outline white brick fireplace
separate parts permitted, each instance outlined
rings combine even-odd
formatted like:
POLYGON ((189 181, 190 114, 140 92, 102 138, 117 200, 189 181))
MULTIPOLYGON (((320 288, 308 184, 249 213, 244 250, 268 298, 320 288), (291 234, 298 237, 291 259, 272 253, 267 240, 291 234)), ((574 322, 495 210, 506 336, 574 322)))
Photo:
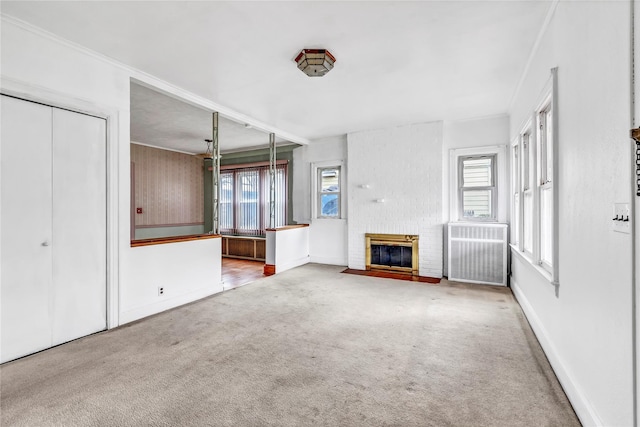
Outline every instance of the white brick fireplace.
POLYGON ((442 121, 348 134, 348 153, 349 165, 348 188, 349 199, 348 208, 348 258, 349 268, 365 270, 365 233, 419 235, 419 276, 442 277, 443 238, 442 233, 442 121))

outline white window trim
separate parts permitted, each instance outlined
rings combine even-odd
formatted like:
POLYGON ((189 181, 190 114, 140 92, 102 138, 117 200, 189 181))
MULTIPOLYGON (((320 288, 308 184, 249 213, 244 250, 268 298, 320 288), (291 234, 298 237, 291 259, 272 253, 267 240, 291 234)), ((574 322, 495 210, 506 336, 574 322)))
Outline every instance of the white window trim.
POLYGON ((510 158, 511 166, 510 171, 511 177, 509 199, 510 197, 510 207, 509 205, 511 222, 510 233, 517 233, 516 237, 510 239, 511 246, 520 249, 521 245, 523 245, 523 229, 522 225, 523 221, 523 216, 521 187, 522 175, 520 165, 515 171, 514 160, 514 152, 517 146, 518 152, 518 156, 517 160, 518 164, 522 161, 523 155, 520 139, 520 135, 518 135, 511 144, 510 158), (516 218, 514 195, 517 191, 518 195, 518 207, 517 218, 516 218), (518 227, 514 232, 513 221, 517 221, 518 227))
POLYGON ((498 203, 497 186, 497 154, 490 154, 488 155, 458 156, 458 199, 459 197, 458 206, 458 217, 470 222, 497 222, 497 207, 498 203), (477 159, 479 158, 491 158, 491 175, 492 185, 476 187, 463 187, 464 175, 463 169, 464 165, 464 160, 469 159, 477 159), (486 218, 466 217, 465 218, 463 210, 464 192, 465 190, 469 191, 480 190, 488 190, 491 194, 491 217, 486 218))
POLYGON ((319 220, 334 221, 346 219, 346 199, 345 195, 346 187, 346 172, 343 160, 335 160, 333 161, 326 161, 311 163, 311 181, 311 220, 319 220), (339 203, 340 207, 340 216, 335 218, 319 216, 318 213, 318 184, 318 170, 331 167, 340 167, 340 199, 339 203))
POLYGON ((510 189, 506 168, 506 157, 507 145, 496 145, 492 146, 454 149, 450 149, 450 165, 449 169, 450 195, 449 199, 450 207, 450 221, 455 222, 495 222, 506 223, 509 210, 509 197, 502 197, 502 194, 510 189), (461 157, 483 156, 496 155, 496 161, 495 167, 496 175, 496 186, 495 195, 496 201, 494 218, 490 220, 472 220, 466 219, 460 215, 461 209, 461 203, 459 193, 460 182, 459 163, 461 157))
MULTIPOLYGON (((554 286, 559 286, 559 246, 558 229, 559 213, 558 204, 559 200, 558 171, 558 123, 557 68, 552 68, 551 76, 544 88, 535 109, 512 144, 512 147, 519 144, 519 152, 521 157, 520 168, 522 168, 524 160, 522 137, 525 133, 530 132, 530 144, 535 144, 532 149, 535 156, 533 167, 535 172, 531 188, 533 192, 533 253, 524 250, 524 229, 523 225, 524 209, 524 188, 521 178, 523 169, 519 171, 520 178, 518 183, 520 216, 519 221, 519 245, 511 244, 514 253, 529 264, 554 286), (550 180, 553 191, 552 200, 553 205, 552 214, 552 266, 541 260, 541 236, 540 232, 541 216, 540 206, 541 190, 546 184, 540 182, 540 174, 538 160, 539 153, 538 146, 540 140, 538 115, 550 105, 552 112, 552 154, 553 158, 552 173, 550 180)), ((513 216, 513 198, 514 190, 511 186, 510 197, 511 211, 513 216)))

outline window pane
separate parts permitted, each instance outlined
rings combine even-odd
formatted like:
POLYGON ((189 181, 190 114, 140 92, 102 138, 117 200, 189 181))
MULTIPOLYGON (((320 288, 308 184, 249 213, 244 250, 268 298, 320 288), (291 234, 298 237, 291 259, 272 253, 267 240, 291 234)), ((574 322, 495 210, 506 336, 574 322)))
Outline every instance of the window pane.
POLYGON ((339 187, 340 183, 339 179, 340 169, 339 167, 335 168, 320 169, 320 191, 324 193, 325 192, 335 192, 340 191, 339 187))
MULTIPOLYGON (((277 165, 275 172, 275 223, 272 227, 278 227, 286 225, 287 219, 287 180, 286 165, 277 165)), ((262 171, 262 182, 264 207, 263 212, 263 223, 265 228, 271 227, 270 220, 270 172, 268 167, 262 171)))
POLYGON ((321 210, 320 214, 324 217, 337 217, 339 214, 339 193, 335 193, 331 194, 321 194, 321 210))
POLYGON ((220 200, 219 225, 221 230, 233 230, 233 172, 226 173, 222 172, 220 176, 220 200))
POLYGON ((492 190, 463 190, 463 216, 466 218, 491 218, 492 194, 492 190))
POLYGON ((467 188, 470 187, 482 187, 493 186, 492 167, 492 162, 493 158, 489 157, 490 158, 471 158, 462 160, 463 172, 463 187, 467 188))
POLYGON ((533 253, 533 192, 530 190, 523 193, 523 218, 524 244, 524 248, 526 252, 533 253))
POLYGON ((552 180, 553 172, 553 128, 552 111, 550 107, 545 113, 545 153, 546 157, 545 160, 546 168, 545 172, 546 174, 545 178, 548 183, 552 180))
POLYGON ((513 214, 514 218, 512 219, 511 242, 517 246, 519 243, 520 215, 519 193, 517 192, 513 194, 513 214))
POLYGON ((236 215, 237 221, 237 231, 247 233, 258 233, 259 229, 259 192, 258 181, 259 175, 258 170, 244 170, 237 172, 237 187, 238 185, 237 198, 238 202, 236 215))
POLYGON ((547 264, 552 265, 553 255, 553 225, 552 227, 553 221, 553 189, 549 187, 550 188, 542 188, 540 194, 540 229, 540 259, 547 264))
POLYGON ((520 214, 520 201, 519 194, 520 196, 519 179, 520 168, 519 157, 519 145, 514 145, 512 151, 512 175, 511 186, 512 198, 511 239, 511 243, 519 247, 520 214))
POLYGON ((318 168, 317 197, 317 216, 327 218, 340 218, 340 200, 341 194, 340 185, 340 177, 341 169, 339 165, 334 167, 318 168))

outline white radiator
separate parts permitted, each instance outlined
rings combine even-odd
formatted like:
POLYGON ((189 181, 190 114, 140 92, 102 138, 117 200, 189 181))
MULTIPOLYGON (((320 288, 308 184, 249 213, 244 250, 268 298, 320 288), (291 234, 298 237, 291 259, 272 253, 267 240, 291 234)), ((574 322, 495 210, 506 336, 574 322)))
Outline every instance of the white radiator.
POLYGON ((507 238, 508 224, 448 223, 448 279, 454 281, 507 286, 507 238))

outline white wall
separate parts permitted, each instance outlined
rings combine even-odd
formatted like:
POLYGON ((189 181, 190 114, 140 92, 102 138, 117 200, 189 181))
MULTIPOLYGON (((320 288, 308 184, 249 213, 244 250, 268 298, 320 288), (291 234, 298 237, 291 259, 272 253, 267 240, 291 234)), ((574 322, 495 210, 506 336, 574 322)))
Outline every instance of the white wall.
POLYGON ((124 259, 122 264, 123 270, 128 272, 128 283, 137 283, 137 286, 128 286, 121 289, 121 305, 120 324, 126 323, 223 291, 221 272, 221 238, 207 238, 200 240, 134 247, 124 259), (157 292, 160 286, 164 291, 162 295, 157 292))
MULTIPOLYGON (((449 158, 451 149, 455 149, 504 145, 508 145, 509 141, 509 116, 506 115, 496 116, 451 122, 446 120, 443 125, 443 198, 442 202, 443 210, 443 222, 448 222, 452 220, 450 213, 450 163, 449 158)), ((500 201, 507 199, 508 192, 507 188, 502 189, 498 188, 500 201)), ((499 212, 501 219, 505 221, 508 217, 508 212, 499 212)), ((507 204, 502 210, 506 211, 507 204)), ((504 171, 508 177, 507 171, 504 171)))
MULTIPOLYGON (((452 172, 451 156, 452 150, 471 149, 478 149, 485 147, 505 146, 504 152, 508 157, 509 123, 509 115, 504 115, 478 118, 452 122, 448 121, 443 123, 443 167, 442 218, 444 223, 443 230, 443 275, 448 276, 448 230, 446 223, 457 220, 457 214, 451 210, 452 198, 457 196, 457 186, 451 175, 456 173, 455 168, 452 172)), ((502 178, 498 183, 498 221, 504 223, 509 222, 508 201, 509 196, 508 181, 509 172, 508 167, 508 158, 500 158, 498 162, 498 176, 502 178)))
POLYGON ((349 221, 348 240, 349 268, 365 270, 365 233, 405 234, 419 235, 419 272, 420 276, 442 277, 442 122, 436 122, 352 133, 348 134, 349 175, 348 180, 349 201, 348 212, 349 221), (375 201, 380 199, 384 199, 383 204, 375 201), (362 185, 370 185, 366 190, 362 185))
POLYGON ((267 230, 266 235, 266 264, 274 266, 276 274, 287 270, 310 262, 309 249, 309 227, 305 226, 294 226, 292 227, 283 227, 273 230, 267 230))
MULTIPOLYGON (((139 309, 147 303, 151 308, 157 295, 157 286, 147 281, 140 281, 140 265, 145 265, 151 275, 155 257, 147 251, 132 252, 142 248, 130 248, 130 161, 129 90, 131 77, 152 84, 167 87, 166 83, 113 62, 101 56, 7 17, 2 17, 1 40, 1 86, 3 91, 52 104, 108 117, 108 189, 109 207, 108 224, 109 308, 108 317, 109 327, 119 326, 122 309, 135 307, 139 309)), ((176 275, 182 272, 200 282, 206 282, 211 271, 207 269, 200 269, 199 278, 195 279, 187 266, 174 264, 176 275)), ((184 290, 184 296, 190 294, 192 290, 184 290)))
MULTIPOLYGON (((311 170, 313 164, 323 162, 343 162, 343 173, 348 175, 347 148, 347 140, 346 135, 313 140, 310 145, 296 148, 293 152, 294 173, 293 198, 293 219, 298 223, 310 224, 309 231, 309 250, 311 262, 339 265, 347 265, 347 228, 348 218, 334 219, 324 219, 312 218, 311 207, 312 194, 311 196, 311 170)), ((348 188, 343 188, 342 202, 348 205, 348 188)))
POLYGON ((511 110, 511 138, 515 137, 537 104, 553 67, 558 66, 558 135, 559 163, 557 187, 559 194, 559 287, 557 296, 553 286, 520 257, 513 256, 512 287, 577 413, 584 425, 631 426, 633 422, 632 319, 631 235, 611 231, 611 215, 614 202, 631 202, 630 120, 630 2, 560 2, 543 37, 511 110))

